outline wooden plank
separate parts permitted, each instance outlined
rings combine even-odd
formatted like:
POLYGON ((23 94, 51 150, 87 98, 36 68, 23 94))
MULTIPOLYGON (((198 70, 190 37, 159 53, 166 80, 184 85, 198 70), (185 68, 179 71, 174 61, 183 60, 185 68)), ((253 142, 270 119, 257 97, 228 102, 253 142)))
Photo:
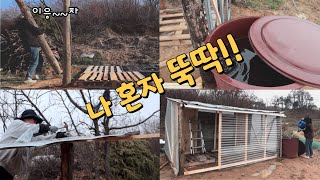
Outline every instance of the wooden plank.
POLYGON ((174 41, 162 41, 158 44, 160 44, 160 47, 173 46, 177 46, 188 45, 192 45, 192 44, 191 40, 180 40, 180 42, 174 41))
POLYGON ((88 79, 91 80, 95 80, 95 78, 96 78, 98 74, 98 70, 99 66, 95 66, 92 72, 92 76, 88 79))
POLYGON ((104 66, 100 66, 99 69, 98 75, 96 79, 96 80, 101 81, 103 76, 103 74, 104 66))
POLYGON ((180 19, 165 20, 160 21, 159 24, 162 25, 175 24, 183 22, 185 22, 184 18, 180 18, 180 19))
POLYGON ((184 34, 180 35, 172 35, 160 36, 160 41, 164 41, 177 40, 188 40, 190 39, 190 35, 188 34, 184 34))
POLYGON ((277 158, 277 156, 273 156, 271 157, 259 159, 248 161, 244 161, 236 163, 225 165, 221 166, 220 168, 216 166, 217 167, 212 167, 200 169, 188 171, 184 172, 184 175, 188 175, 200 173, 216 170, 226 168, 237 166, 253 163, 269 160, 276 158, 277 158))
POLYGON ((133 73, 128 71, 127 73, 128 73, 135 82, 139 81, 139 80, 133 73))
POLYGON ((121 66, 116 66, 117 73, 118 72, 122 72, 122 71, 120 67, 121 66))
POLYGON ((179 151, 179 155, 178 153, 179 161, 179 167, 178 175, 182 175, 184 174, 185 160, 185 152, 184 137, 183 128, 184 118, 183 116, 184 108, 180 107, 180 105, 179 104, 178 113, 178 139, 179 145, 178 143, 179 151))
POLYGON ((119 78, 119 79, 121 82, 125 82, 126 81, 124 77, 121 72, 118 71, 117 74, 119 78))
POLYGON ((160 10, 160 14, 167 13, 178 12, 182 12, 183 10, 179 8, 175 9, 166 9, 160 10))
POLYGON ((145 78, 145 76, 141 74, 141 73, 137 71, 133 71, 133 72, 140 80, 145 78))
POLYGON ((218 126, 217 128, 218 120, 218 113, 215 113, 214 124, 214 142, 212 143, 214 143, 213 147, 214 145, 214 150, 217 150, 217 130, 218 126))
POLYGON ((103 78, 103 80, 109 80, 108 78, 109 68, 108 70, 109 66, 105 66, 103 78))
POLYGON ((187 28, 186 24, 181 24, 183 25, 176 25, 172 26, 174 25, 160 27, 159 29, 160 33, 163 32, 177 31, 182 30, 187 30, 187 28))
POLYGON ((124 71, 123 74, 127 82, 132 82, 133 81, 129 75, 128 76, 127 72, 124 71))
POLYGON ((268 157, 266 156, 267 144, 267 124, 266 115, 260 115, 262 116, 262 120, 264 124, 264 158, 268 157))
POLYGON ((179 17, 183 17, 184 15, 184 13, 180 12, 182 13, 165 14, 163 16, 161 13, 160 17, 164 19, 165 18, 170 18, 179 17))
POLYGON ((246 113, 245 116, 245 147, 244 152, 245 150, 245 156, 244 160, 247 161, 248 151, 247 153, 248 149, 248 113, 246 113))
POLYGON ((222 133, 222 112, 219 112, 219 120, 218 127, 219 125, 218 136, 218 167, 221 168, 221 153, 222 155, 221 149, 222 133))
POLYGON ((110 66, 110 73, 114 73, 115 71, 114 66, 110 66))
POLYGON ((87 67, 87 68, 83 73, 81 77, 80 76, 79 80, 83 80, 83 81, 87 80, 87 78, 91 75, 92 71, 92 68, 95 66, 91 66, 87 67))
POLYGON ((73 166, 74 152, 73 143, 64 143, 60 145, 61 151, 61 175, 60 179, 63 180, 72 180, 73 178, 73 166))
POLYGON ((113 81, 118 81, 118 80, 117 76, 115 72, 110 72, 110 80, 113 81))

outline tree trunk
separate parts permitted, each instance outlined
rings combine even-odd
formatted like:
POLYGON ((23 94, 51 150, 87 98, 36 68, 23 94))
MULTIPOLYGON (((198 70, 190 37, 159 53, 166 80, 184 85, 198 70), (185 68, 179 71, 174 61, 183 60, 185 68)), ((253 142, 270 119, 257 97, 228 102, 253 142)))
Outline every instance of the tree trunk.
MULTIPOLYGON (((54 70, 56 72, 54 73, 61 74, 62 72, 62 71, 57 60, 56 59, 43 34, 37 37, 42 49, 54 70)), ((37 27, 38 27, 28 7, 24 2, 24 0, 16 0, 16 2, 18 5, 22 13, 28 22, 37 27)))
MULTIPOLYGON (((66 86, 66 85, 71 83, 71 29, 70 16, 69 14, 66 18, 65 16, 64 29, 64 36, 65 54, 64 68, 63 81, 63 85, 66 86)), ((70 0, 64 0, 64 8, 65 12, 68 12, 69 10, 70 4, 70 0)))
MULTIPOLYGON (((204 4, 203 0, 182 0, 182 4, 184 12, 184 16, 186 21, 188 25, 189 31, 190 34, 193 47, 195 49, 199 47, 204 44, 205 38, 206 38, 208 34, 207 23, 205 17, 204 4)), ((214 88, 216 84, 215 81, 213 74, 210 71, 206 72, 201 68, 199 68, 200 72, 200 75, 202 79, 202 86, 205 88, 214 88)))

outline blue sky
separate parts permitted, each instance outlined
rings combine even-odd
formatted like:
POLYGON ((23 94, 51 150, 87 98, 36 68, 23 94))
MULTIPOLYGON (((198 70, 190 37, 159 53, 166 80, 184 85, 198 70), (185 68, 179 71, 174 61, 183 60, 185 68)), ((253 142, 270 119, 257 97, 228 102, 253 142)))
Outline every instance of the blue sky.
POLYGON ((16 2, 13 0, 1 0, 1 9, 6 9, 10 7, 17 7, 16 2))

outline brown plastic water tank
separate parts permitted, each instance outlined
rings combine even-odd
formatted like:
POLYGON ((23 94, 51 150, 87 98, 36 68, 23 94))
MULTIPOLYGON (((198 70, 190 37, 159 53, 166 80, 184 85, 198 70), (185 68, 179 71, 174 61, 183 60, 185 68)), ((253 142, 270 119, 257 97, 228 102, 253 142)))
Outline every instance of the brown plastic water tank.
MULTIPOLYGON (((217 39, 221 38, 224 42, 228 42, 226 36, 232 34, 237 43, 242 55, 255 53, 256 55, 250 60, 248 65, 241 64, 246 67, 241 70, 230 71, 233 73, 218 74, 215 69, 212 70, 217 84, 217 89, 299 89, 306 85, 316 87, 320 87, 320 66, 319 61, 320 51, 318 51, 318 42, 320 42, 320 26, 314 23, 294 17, 286 16, 267 16, 265 17, 244 17, 231 20, 221 25, 208 35, 205 42, 210 42, 213 46, 217 46, 217 39), (243 80, 236 80, 234 76, 244 74, 243 80), (248 71, 242 70, 245 69, 251 69, 248 71)), ((230 47, 226 44, 230 53, 230 47)))
POLYGON ((298 156, 299 143, 299 139, 295 138, 290 138, 292 139, 282 139, 282 156, 285 158, 297 158, 298 156))

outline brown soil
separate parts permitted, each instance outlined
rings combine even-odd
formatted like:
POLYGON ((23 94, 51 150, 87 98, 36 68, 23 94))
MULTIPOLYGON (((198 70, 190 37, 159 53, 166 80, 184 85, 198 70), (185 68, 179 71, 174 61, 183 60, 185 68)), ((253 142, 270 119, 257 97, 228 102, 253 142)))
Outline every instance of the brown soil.
MULTIPOLYGON (((158 37, 153 37, 148 35, 144 36, 136 36, 120 35, 107 28, 106 30, 95 36, 87 35, 80 40, 77 36, 72 44, 72 61, 79 60, 82 53, 95 53, 96 57, 99 57, 99 63, 97 59, 87 60, 85 65, 73 65, 72 70, 72 81, 74 82, 78 79, 80 75, 88 65, 133 65, 137 64, 142 65, 148 65, 157 66, 159 61, 159 54, 158 37)), ((25 74, 15 75, 1 72, 0 77, 0 87, 5 88, 32 89, 55 88, 74 88, 71 82, 71 87, 62 87, 62 76, 55 75, 50 65, 46 63, 46 68, 44 72, 46 80, 40 80, 32 85, 24 84, 24 80, 25 74)))
MULTIPOLYGON (((276 159, 262 162, 248 165, 239 167, 235 167, 221 170, 213 171, 204 173, 185 176, 177 177, 174 174, 169 164, 160 171, 160 179, 245 179, 263 179, 263 172, 271 165, 276 164, 276 169, 268 176, 264 179, 298 179, 296 180, 305 179, 318 179, 320 175, 319 169, 320 167, 319 160, 320 162, 320 154, 318 151, 314 151, 314 157, 310 159, 306 159, 302 157, 297 158, 293 159, 276 159), (252 176, 257 173, 261 173, 257 176, 252 176)), ((160 164, 165 163, 164 158, 162 158, 160 164)))

